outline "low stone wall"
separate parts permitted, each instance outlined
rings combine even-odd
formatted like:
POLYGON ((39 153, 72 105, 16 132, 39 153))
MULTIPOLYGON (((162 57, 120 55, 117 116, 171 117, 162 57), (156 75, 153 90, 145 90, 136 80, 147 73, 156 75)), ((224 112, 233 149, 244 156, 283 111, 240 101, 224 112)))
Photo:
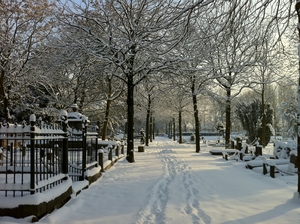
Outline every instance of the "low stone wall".
POLYGON ((47 214, 51 213, 53 210, 62 207, 71 197, 72 191, 72 187, 69 187, 66 192, 65 192, 58 196, 54 199, 48 202, 44 202, 37 204, 20 204, 18 207, 14 208, 0 208, 0 216, 8 216, 16 218, 24 218, 29 216, 33 216, 32 221, 33 222, 35 222, 47 214))
POLYGON ((99 172, 96 173, 92 176, 87 176, 86 179, 89 183, 89 185, 96 181, 97 180, 101 177, 101 171, 99 168, 99 172))
MULTIPOLYGON (((36 222, 41 218, 46 215, 50 213, 55 209, 62 207, 71 197, 73 190, 72 186, 70 186, 65 192, 58 196, 54 199, 48 202, 44 202, 37 204, 21 204, 17 207, 13 208, 0 208, 0 216, 8 216, 16 218, 23 218, 27 217, 32 216, 32 222, 36 222)), ((92 175, 88 175, 85 180, 87 180, 89 185, 98 180, 101 176, 101 169, 97 167, 95 167, 96 171, 92 175)), ((117 162, 122 156, 118 158, 114 157, 113 161, 105 167, 105 170, 107 170, 117 162)), ((86 187, 77 192, 75 192, 76 196, 83 190, 88 189, 88 185, 86 187)))

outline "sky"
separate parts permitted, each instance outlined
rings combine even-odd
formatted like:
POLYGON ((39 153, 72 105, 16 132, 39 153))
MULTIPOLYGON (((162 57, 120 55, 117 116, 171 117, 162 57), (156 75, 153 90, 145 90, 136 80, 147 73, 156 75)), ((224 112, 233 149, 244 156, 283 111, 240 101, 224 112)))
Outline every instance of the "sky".
MULTIPOLYGON (((246 161, 226 160, 221 156, 213 155, 208 151, 217 148, 202 143, 200 153, 195 153, 195 144, 182 144, 163 137, 156 137, 154 141, 146 148, 145 152, 135 152, 135 163, 128 163, 124 158, 120 160, 100 178, 77 196, 73 196, 64 206, 39 220, 39 224, 57 224, 61 223, 88 224, 114 224, 118 223, 127 224, 190 224, 247 224, 262 223, 283 224, 300 223, 300 199, 297 191, 298 175, 283 176, 277 172, 275 178, 271 178, 269 174, 263 175, 261 167, 250 169, 246 168, 246 161)), ((9 217, 0 217, 0 224, 29 223, 30 218, 16 219, 9 217)), ((273 153, 271 144, 263 151, 263 155, 267 157, 273 153)), ((281 166, 282 170, 287 169, 287 164, 281 166)))

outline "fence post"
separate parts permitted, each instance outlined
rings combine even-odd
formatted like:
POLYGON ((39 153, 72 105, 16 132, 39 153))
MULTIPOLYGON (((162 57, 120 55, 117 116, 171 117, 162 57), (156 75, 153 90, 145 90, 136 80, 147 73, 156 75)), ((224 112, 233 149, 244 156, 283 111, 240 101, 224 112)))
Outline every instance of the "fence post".
POLYGON ((263 166, 263 173, 264 175, 267 174, 268 170, 267 172, 267 165, 264 161, 263 166))
POLYGON ((119 149, 120 147, 118 143, 115 149, 116 150, 115 153, 116 156, 119 157, 119 149))
POLYGON ((270 165, 270 176, 273 178, 275 178, 275 165, 270 165))
POLYGON ((80 180, 84 180, 85 178, 86 162, 86 153, 87 147, 86 149, 87 127, 87 118, 86 116, 82 116, 82 141, 83 139, 82 144, 82 174, 81 178, 83 178, 80 180))
POLYGON ((98 152, 98 138, 96 135, 95 144, 95 160, 96 160, 98 152))
POLYGON ((262 146, 261 145, 257 145, 255 148, 255 156, 262 156, 262 146))
POLYGON ((104 152, 101 148, 101 150, 99 150, 98 158, 98 162, 101 167, 101 172, 104 172, 104 167, 103 156, 104 152))
POLYGON ((109 149, 108 160, 111 160, 112 162, 112 153, 113 147, 109 147, 109 149))
POLYGON ((238 137, 236 138, 237 146, 237 150, 241 151, 242 147, 242 139, 238 137))
POLYGON ((68 174, 68 132, 67 127, 68 121, 67 112, 64 110, 63 109, 60 113, 60 118, 62 122, 62 124, 64 135, 62 147, 62 173, 64 174, 68 174))
POLYGON ((125 142, 121 141, 121 154, 124 154, 124 143, 125 142))
POLYGON ((229 148, 234 149, 235 148, 234 141, 232 140, 229 142, 231 143, 231 147, 229 148))
POLYGON ((239 153, 239 156, 240 160, 243 160, 243 153, 239 153))
POLYGON ((30 115, 30 151, 30 193, 33 194, 35 193, 35 172, 34 174, 35 168, 34 170, 35 166, 35 129, 36 117, 33 113, 32 115, 30 115))
POLYGON ((297 158, 299 157, 295 156, 295 154, 291 154, 290 157, 290 163, 294 164, 294 168, 298 168, 297 158))

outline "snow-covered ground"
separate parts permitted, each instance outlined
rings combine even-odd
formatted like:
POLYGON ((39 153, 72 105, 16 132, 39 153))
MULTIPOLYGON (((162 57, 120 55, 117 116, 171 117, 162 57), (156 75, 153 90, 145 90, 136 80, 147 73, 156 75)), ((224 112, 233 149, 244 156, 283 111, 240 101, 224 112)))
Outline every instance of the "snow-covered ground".
MULTIPOLYGON (((38 223, 49 223, 108 224, 123 223, 150 224, 173 223, 177 224, 188 223, 234 224, 272 223, 281 224, 300 223, 300 199, 297 192, 298 175, 290 176, 283 176, 276 174, 275 180, 268 175, 263 175, 261 167, 250 170, 245 168, 245 162, 231 160, 227 161, 220 156, 212 156, 208 151, 212 148, 203 144, 200 153, 195 153, 195 144, 179 144, 167 138, 157 137, 143 153, 135 152, 135 163, 129 163, 124 159, 119 161, 98 180, 76 197, 72 198, 66 205, 41 219, 38 223)), ((9 217, 0 217, 0 224, 28 223, 28 219, 13 219, 9 217)))

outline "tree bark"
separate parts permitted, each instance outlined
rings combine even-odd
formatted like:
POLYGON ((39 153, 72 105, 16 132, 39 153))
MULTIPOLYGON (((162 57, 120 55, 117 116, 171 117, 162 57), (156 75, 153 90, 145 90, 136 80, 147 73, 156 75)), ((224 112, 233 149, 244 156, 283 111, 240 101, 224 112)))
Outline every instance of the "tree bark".
POLYGON ((149 146, 149 134, 150 136, 149 129, 149 125, 150 121, 149 123, 150 117, 150 113, 147 108, 146 123, 146 127, 145 142, 146 146, 149 146))
POLYGON ((81 114, 83 111, 84 105, 86 94, 85 89, 86 91, 86 83, 84 83, 82 88, 83 88, 81 93, 80 100, 78 106, 78 110, 81 114))
POLYGON ((153 125, 152 114, 150 111, 150 116, 149 131, 149 141, 152 142, 152 137, 153 129, 153 125))
MULTIPOLYGON (((300 137, 299 133, 300 129, 300 1, 297 0, 295 6, 298 18, 298 22, 297 26, 298 32, 298 70, 298 84, 297 99, 298 103, 297 114, 297 154, 298 156, 297 161, 298 169, 299 171, 300 167, 300 137)), ((300 194, 300 172, 298 171, 298 189, 297 189, 299 196, 300 194)))
POLYGON ((179 114, 178 124, 179 122, 178 126, 179 125, 178 127, 179 133, 179 142, 180 144, 183 143, 182 136, 182 112, 180 109, 179 114))
POLYGON ((149 141, 151 133, 149 126, 150 126, 150 115, 151 101, 151 97, 152 96, 148 95, 148 104, 147 108, 146 123, 146 137, 145 135, 146 141, 146 146, 149 146, 149 141))
POLYGON ((109 121, 110 112, 111 98, 112 90, 112 86, 111 79, 109 79, 108 82, 108 98, 106 104, 105 117, 102 129, 102 140, 105 140, 107 135, 107 129, 109 121))
POLYGON ((105 117, 102 129, 102 140, 105 140, 107 135, 107 129, 109 121, 110 110, 111 100, 107 100, 106 104, 105 117))
POLYGON ((155 137, 155 117, 152 117, 152 128, 153 126, 152 138, 154 141, 155 137))
POLYGON ((226 94, 227 98, 226 103, 226 120, 225 141, 225 148, 230 148, 230 140, 231 124, 231 88, 229 87, 230 88, 226 88, 226 94))
POLYGON ((176 141, 176 132, 175 129, 176 131, 175 122, 175 118, 173 118, 173 141, 176 141))
POLYGON ((9 110, 8 105, 9 103, 7 98, 8 96, 4 93, 6 92, 5 87, 4 85, 5 73, 4 69, 1 69, 0 84, 0 92, 1 98, 3 101, 3 113, 6 121, 9 122, 9 110))
POLYGON ((195 128, 195 136, 196 148, 196 152, 199 153, 200 151, 200 129, 199 114, 197 104, 197 95, 195 93, 195 81, 196 77, 194 74, 192 77, 192 87, 191 87, 193 103, 194 114, 195 128))
POLYGON ((129 163, 135 162, 134 157, 134 97, 134 92, 133 75, 128 75, 127 84, 127 90, 128 88, 127 97, 127 117, 128 129, 127 148, 127 156, 126 158, 129 163))
POLYGON ((263 82, 262 87, 262 96, 261 94, 262 98, 261 106, 262 118, 262 124, 260 125, 262 125, 261 129, 262 127, 261 140, 261 144, 264 148, 266 145, 266 121, 265 104, 265 99, 264 95, 265 89, 264 90, 265 86, 263 82))

